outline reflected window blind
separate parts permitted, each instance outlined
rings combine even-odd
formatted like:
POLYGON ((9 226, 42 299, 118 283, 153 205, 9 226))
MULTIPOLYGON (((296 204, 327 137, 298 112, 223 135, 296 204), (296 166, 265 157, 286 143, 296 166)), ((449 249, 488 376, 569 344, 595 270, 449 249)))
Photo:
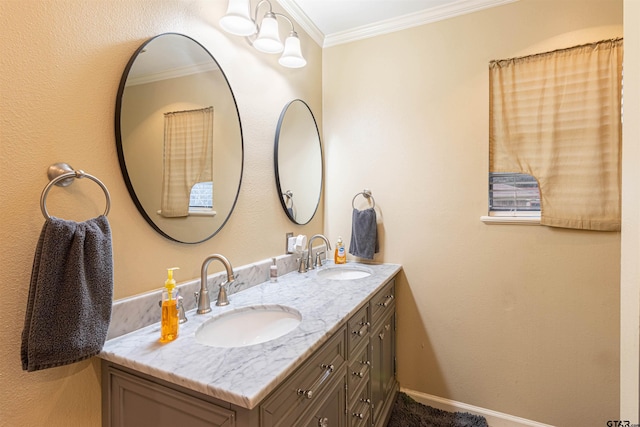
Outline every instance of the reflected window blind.
POLYGON ((594 230, 620 230, 621 178, 621 120, 623 39, 615 39, 519 58, 493 61, 489 63, 490 86, 490 172, 518 173, 532 175, 538 181, 540 193, 541 224, 559 227, 594 230))
POLYGON ((497 214, 508 214, 539 215, 540 209, 540 200, 538 184, 535 178, 529 175, 512 173, 489 173, 489 210, 497 214))

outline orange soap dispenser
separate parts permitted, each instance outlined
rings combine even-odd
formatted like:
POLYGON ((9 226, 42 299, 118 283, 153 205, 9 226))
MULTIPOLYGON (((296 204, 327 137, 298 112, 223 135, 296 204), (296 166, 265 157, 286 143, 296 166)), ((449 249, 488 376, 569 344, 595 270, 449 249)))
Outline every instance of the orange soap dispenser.
POLYGON ((173 271, 180 268, 175 267, 167 269, 168 278, 165 282, 165 287, 162 294, 162 301, 161 306, 162 310, 161 315, 161 333, 160 342, 169 342, 175 340, 178 335, 179 318, 177 302, 178 295, 178 291, 175 289, 176 283, 173 277, 173 271))
POLYGON ((346 262, 346 256, 345 249, 341 235, 338 239, 334 253, 334 263, 337 264, 345 264, 346 262))

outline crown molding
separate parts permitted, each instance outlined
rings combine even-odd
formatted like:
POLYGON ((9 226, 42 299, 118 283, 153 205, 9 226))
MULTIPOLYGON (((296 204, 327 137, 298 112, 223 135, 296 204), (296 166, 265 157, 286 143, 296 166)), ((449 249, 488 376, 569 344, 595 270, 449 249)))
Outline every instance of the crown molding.
POLYGON ((303 11, 294 0, 276 0, 291 17, 320 47, 323 47, 325 36, 303 11))
POLYGON ((351 30, 330 34, 325 36, 310 20, 298 5, 292 0, 277 0, 292 17, 311 37, 317 43, 324 48, 398 31, 459 16, 479 11, 485 9, 512 3, 519 0, 461 0, 453 3, 398 17, 355 28, 351 30))
POLYGON ((215 71, 219 69, 212 61, 206 63, 190 65, 181 67, 178 67, 154 73, 145 74, 140 76, 129 78, 127 79, 126 86, 132 86, 150 83, 174 78, 183 77, 190 75, 202 73, 210 71, 215 71))

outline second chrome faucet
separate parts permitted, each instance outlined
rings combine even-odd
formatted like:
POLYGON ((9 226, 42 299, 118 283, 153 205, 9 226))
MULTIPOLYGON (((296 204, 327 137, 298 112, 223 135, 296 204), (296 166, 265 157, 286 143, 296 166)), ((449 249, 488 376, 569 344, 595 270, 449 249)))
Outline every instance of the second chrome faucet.
POLYGON ((307 260, 307 265, 309 270, 322 266, 322 262, 320 257, 320 253, 318 253, 314 263, 313 261, 312 248, 313 241, 318 238, 323 239, 326 245, 326 249, 325 258, 329 258, 327 255, 331 249, 331 246, 328 240, 324 235, 320 234, 315 234, 309 239, 307 253, 308 251, 307 260))
POLYGON ((211 311, 210 300, 207 287, 207 271, 210 263, 214 260, 219 260, 224 266, 226 270, 227 280, 220 284, 219 292, 216 303, 217 306, 224 306, 229 304, 229 302, 225 285, 229 285, 233 283, 235 279, 232 267, 228 259, 222 255, 218 254, 211 254, 204 259, 201 270, 201 284, 200 291, 196 293, 197 305, 197 314, 204 314, 211 311))

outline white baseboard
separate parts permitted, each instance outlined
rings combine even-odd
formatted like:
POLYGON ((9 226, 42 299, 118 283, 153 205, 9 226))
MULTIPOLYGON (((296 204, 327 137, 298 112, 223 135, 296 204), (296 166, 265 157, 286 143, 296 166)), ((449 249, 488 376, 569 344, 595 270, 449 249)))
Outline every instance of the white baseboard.
POLYGON ((419 392, 402 388, 399 390, 408 395, 417 402, 439 409, 451 412, 466 412, 484 417, 490 427, 554 427, 554 426, 522 418, 475 406, 419 392))

